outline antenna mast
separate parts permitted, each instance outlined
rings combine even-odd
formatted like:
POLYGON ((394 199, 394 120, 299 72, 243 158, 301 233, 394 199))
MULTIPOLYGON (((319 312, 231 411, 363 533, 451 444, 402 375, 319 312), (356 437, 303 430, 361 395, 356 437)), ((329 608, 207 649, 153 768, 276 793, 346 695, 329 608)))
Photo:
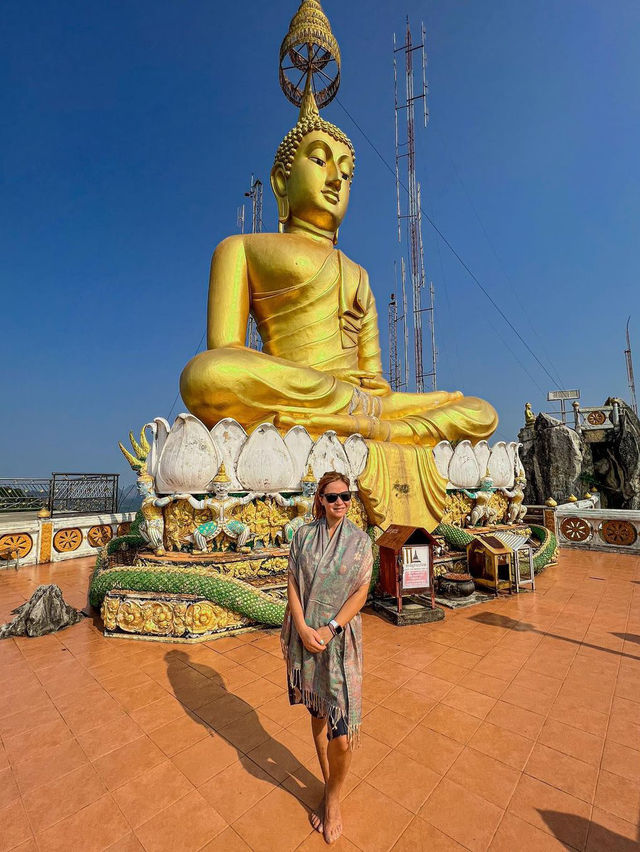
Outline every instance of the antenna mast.
MULTIPOLYGON (((244 193, 245 196, 251 199, 252 212, 251 217, 251 233, 261 233, 263 229, 262 213, 263 207, 263 183, 252 174, 250 187, 249 191, 244 193)), ((252 315, 250 314, 247 331, 247 346, 258 351, 261 347, 261 341, 257 329, 256 323, 252 315)), ((244 233, 244 206, 243 204, 242 223, 244 233)))
MULTIPOLYGON (((425 391, 425 380, 429 380, 433 391, 437 386, 433 288, 431 284, 429 307, 422 308, 422 292, 425 287, 424 253, 422 237, 420 185, 417 181, 415 162, 415 101, 423 100, 423 117, 425 128, 428 120, 426 70, 425 29, 421 24, 421 44, 413 45, 410 25, 407 18, 405 43, 397 48, 394 33, 394 86, 396 154, 396 194, 399 242, 402 236, 401 220, 407 219, 409 258, 409 268, 412 296, 415 389, 419 392, 425 391), (405 53, 405 84, 406 98, 405 103, 399 102, 396 53, 405 53), (423 315, 428 314, 428 328, 431 338, 431 370, 425 370, 423 353, 424 339, 423 315), (406 187, 408 191, 408 212, 403 215, 400 201, 401 173, 400 160, 406 160, 406 187), (413 54, 421 50, 422 76, 420 92, 415 94, 414 83, 413 54), (399 113, 404 109, 406 117, 406 141, 400 142, 399 113)), ((405 326, 407 326, 407 313, 405 312, 405 326)))
POLYGON ((408 306, 406 290, 406 270, 404 258, 402 256, 401 261, 401 280, 402 302, 403 341, 403 352, 404 374, 403 380, 399 386, 407 391, 409 387, 409 358, 408 354, 409 344, 409 334, 407 318, 408 316, 408 306))
POLYGON ((629 329, 630 315, 626 325, 626 337, 627 347, 625 350, 625 355, 629 388, 631 397, 631 404, 636 416, 638 413, 633 368, 631 347, 629 329))
POLYGON ((392 293, 388 307, 389 356, 389 377, 391 389, 395 391, 399 390, 400 382, 400 366, 398 354, 398 337, 397 333, 398 315, 395 293, 392 293))

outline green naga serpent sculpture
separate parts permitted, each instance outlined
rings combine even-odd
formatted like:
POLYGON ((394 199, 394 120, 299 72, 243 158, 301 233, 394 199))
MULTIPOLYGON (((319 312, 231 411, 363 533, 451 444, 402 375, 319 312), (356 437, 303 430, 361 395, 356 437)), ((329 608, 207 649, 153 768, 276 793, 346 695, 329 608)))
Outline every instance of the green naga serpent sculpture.
MULTIPOLYGON (((533 535, 539 543, 534 552, 533 564, 535 573, 542 571, 554 558, 557 548, 557 538, 549 529, 535 525, 529 525, 533 535)), ((464 551, 469 543, 474 540, 474 534, 468 530, 448 524, 440 523, 433 531, 434 535, 441 535, 450 546, 456 550, 464 551)))
POLYGON ((90 586, 90 601, 93 607, 99 608, 106 594, 113 589, 121 589, 198 595, 233 612, 257 622, 275 626, 282 625, 287 602, 264 592, 237 578, 225 575, 216 568, 173 564, 156 565, 111 565, 109 558, 121 550, 136 554, 145 547, 151 547, 156 554, 164 554, 162 507, 168 504, 174 496, 158 498, 153 486, 153 478, 147 471, 147 458, 150 448, 142 429, 139 442, 129 433, 134 455, 119 443, 120 448, 138 477, 137 484, 143 502, 129 533, 110 542, 104 555, 99 555, 90 586))

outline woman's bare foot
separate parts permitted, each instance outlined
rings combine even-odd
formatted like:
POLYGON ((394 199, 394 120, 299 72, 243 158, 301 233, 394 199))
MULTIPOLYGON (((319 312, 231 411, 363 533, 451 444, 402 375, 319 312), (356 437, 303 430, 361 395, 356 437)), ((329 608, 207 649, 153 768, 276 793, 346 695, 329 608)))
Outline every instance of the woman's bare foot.
POLYGON ((309 818, 312 826, 314 830, 323 833, 325 804, 324 794, 322 799, 314 811, 311 812, 309 818))
POLYGON ((326 796, 325 803, 323 833, 324 839, 327 844, 333 844, 338 840, 342 833, 342 820, 339 801, 339 797, 332 797, 326 796))

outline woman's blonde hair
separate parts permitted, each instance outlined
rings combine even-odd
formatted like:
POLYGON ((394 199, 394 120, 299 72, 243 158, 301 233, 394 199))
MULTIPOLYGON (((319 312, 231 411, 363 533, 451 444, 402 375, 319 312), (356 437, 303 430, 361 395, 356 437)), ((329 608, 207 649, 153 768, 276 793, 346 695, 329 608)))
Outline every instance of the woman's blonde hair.
POLYGON ((325 508, 320 499, 323 495, 325 487, 331 483, 341 481, 345 483, 347 490, 350 490, 349 480, 346 474, 335 471, 329 471, 322 476, 318 483, 317 490, 314 499, 313 509, 312 510, 314 518, 318 519, 325 516, 325 508))

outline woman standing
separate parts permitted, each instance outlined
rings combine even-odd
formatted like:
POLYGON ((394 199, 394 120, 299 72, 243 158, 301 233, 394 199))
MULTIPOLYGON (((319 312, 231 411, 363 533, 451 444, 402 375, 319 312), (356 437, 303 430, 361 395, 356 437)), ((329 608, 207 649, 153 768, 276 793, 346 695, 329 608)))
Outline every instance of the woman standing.
POLYGON ((324 799, 311 817, 312 827, 323 833, 326 843, 334 843, 342 833, 340 794, 351 760, 351 749, 358 736, 361 717, 362 657, 362 631, 359 613, 367 598, 373 563, 371 544, 368 535, 346 518, 351 498, 349 482, 343 475, 334 471, 325 474, 319 481, 313 507, 314 521, 300 528, 292 540, 289 558, 288 605, 281 636, 283 652, 287 663, 290 704, 303 703, 310 711, 312 733, 325 785, 324 799))

